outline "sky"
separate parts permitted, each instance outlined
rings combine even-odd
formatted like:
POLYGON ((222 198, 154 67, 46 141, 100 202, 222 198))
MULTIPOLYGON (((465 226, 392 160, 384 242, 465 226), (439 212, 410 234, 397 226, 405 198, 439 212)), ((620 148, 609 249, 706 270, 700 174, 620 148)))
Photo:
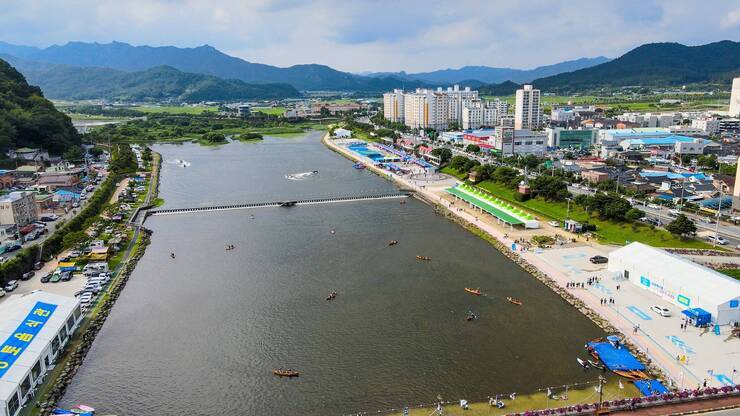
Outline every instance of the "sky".
POLYGON ((605 56, 614 58, 644 43, 668 41, 696 45, 727 39, 740 41, 740 2, 733 0, 688 1, 680 0, 563 1, 543 0, 456 0, 452 1, 420 0, 125 0, 0 0, 0 42, 43 47, 73 41, 102 42, 120 41, 138 45, 192 47, 208 44, 226 53, 249 61, 281 66, 308 63, 317 63, 352 72, 377 71, 401 71, 414 72, 474 65, 527 68, 583 57, 605 56))

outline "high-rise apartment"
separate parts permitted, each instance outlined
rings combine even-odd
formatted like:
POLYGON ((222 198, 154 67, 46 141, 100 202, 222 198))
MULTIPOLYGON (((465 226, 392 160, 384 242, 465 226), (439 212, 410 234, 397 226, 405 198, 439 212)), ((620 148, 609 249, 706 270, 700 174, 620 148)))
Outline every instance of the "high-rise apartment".
POLYGON ((542 111, 540 105, 540 90, 532 88, 532 85, 524 85, 523 88, 516 91, 515 112, 515 121, 514 125, 515 129, 535 129, 540 127, 542 123, 542 111))
POLYGON ((424 129, 429 128, 440 130, 447 127, 449 120, 449 98, 446 93, 440 89, 436 91, 424 89, 418 89, 412 93, 406 93, 404 97, 404 121, 406 125, 412 128, 424 129))
POLYGON ((385 119, 394 122, 404 122, 405 112, 404 106, 405 104, 404 95, 405 97, 404 90, 396 89, 392 92, 383 94, 383 98, 384 106, 383 110, 385 119))
POLYGON ((731 94, 729 110, 729 115, 732 117, 740 117, 740 77, 733 79, 731 94))

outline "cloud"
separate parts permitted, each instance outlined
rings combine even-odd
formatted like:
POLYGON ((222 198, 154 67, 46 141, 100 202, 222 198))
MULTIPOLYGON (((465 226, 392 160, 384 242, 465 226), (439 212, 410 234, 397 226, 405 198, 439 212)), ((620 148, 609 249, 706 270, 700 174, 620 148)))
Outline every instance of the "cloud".
POLYGON ((532 67, 585 56, 605 55, 615 57, 643 43, 662 41, 675 41, 693 45, 724 39, 740 40, 740 12, 735 1, 717 0, 709 7, 698 1, 658 0, 622 0, 553 2, 544 0, 511 1, 499 0, 375 0, 369 1, 314 0, 68 0, 61 2, 46 0, 0 0, 3 11, 0 15, 0 40, 21 45, 46 46, 76 40, 106 42, 115 40, 140 45, 169 45, 188 47, 209 44, 225 52, 251 61, 283 66, 305 63, 319 63, 350 71, 422 71, 467 65, 483 65, 507 67, 532 67))

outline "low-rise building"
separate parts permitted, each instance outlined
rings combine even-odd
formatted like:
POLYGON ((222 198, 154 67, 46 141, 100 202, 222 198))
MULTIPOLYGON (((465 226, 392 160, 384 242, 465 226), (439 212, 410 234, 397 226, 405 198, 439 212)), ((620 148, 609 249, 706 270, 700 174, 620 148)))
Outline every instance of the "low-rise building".
POLYGON ((590 183, 599 183, 608 181, 611 178, 608 172, 601 170, 587 170, 581 172, 581 177, 585 180, 590 183))
POLYGON ((37 220, 37 208, 35 203, 34 194, 31 192, 20 191, 16 192, 11 192, 10 194, 0 197, 0 224, 15 224, 19 226, 23 226, 33 221, 37 220))
POLYGON ((693 119, 691 122, 691 126, 699 130, 704 134, 709 135, 713 135, 719 133, 720 129, 720 124, 719 120, 711 118, 701 118, 699 119, 693 119))
POLYGON ((55 362, 82 320, 82 314, 79 298, 63 296, 41 291, 35 291, 27 294, 14 296, 0 304, 0 366, 0 415, 9 416, 17 416, 23 407, 31 398, 35 390, 42 382, 46 373, 52 369, 55 362))
POLYGON ((588 149, 595 143, 597 130, 593 129, 565 129, 558 127, 545 129, 547 136, 547 146, 552 147, 578 149, 588 149))

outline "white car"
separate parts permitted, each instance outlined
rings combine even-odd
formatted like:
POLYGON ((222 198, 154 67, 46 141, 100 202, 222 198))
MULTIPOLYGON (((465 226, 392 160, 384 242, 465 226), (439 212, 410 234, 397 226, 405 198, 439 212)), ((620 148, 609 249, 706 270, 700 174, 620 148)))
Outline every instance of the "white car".
POLYGON ((560 227, 560 222, 555 220, 551 221, 549 221, 548 224, 554 227, 560 227))
MULTIPOLYGON (((716 244, 722 245, 726 245, 727 243, 727 241, 720 236, 717 236, 716 239, 716 244)), ((711 235, 706 237, 706 240, 710 242, 714 242, 715 240, 715 236, 711 236, 711 235)))
POLYGON ((7 292, 11 292, 15 290, 19 285, 17 280, 9 280, 3 289, 7 292))
POLYGON ((669 317, 672 315, 671 314, 670 310, 664 307, 658 305, 654 305, 650 307, 652 311, 664 317, 669 317))
POLYGON ((2 289, 0 289, 0 298, 5 296, 6 292, 2 289))

